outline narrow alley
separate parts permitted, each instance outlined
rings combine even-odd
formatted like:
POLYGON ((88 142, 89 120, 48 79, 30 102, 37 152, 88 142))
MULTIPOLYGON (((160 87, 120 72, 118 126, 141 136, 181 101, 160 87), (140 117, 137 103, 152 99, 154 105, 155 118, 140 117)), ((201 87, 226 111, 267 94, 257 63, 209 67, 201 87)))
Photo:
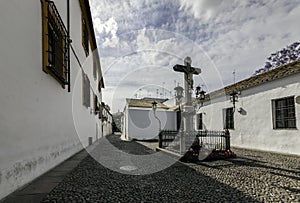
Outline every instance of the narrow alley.
MULTIPOLYGON (((163 170, 152 174, 136 175, 121 173, 110 169, 98 163, 93 157, 94 151, 102 151, 101 144, 96 143, 90 152, 91 156, 85 150, 75 156, 75 160, 71 159, 62 164, 61 170, 55 169, 44 175, 49 178, 42 181, 43 177, 17 192, 12 194, 5 202, 92 202, 274 202, 278 201, 289 202, 300 202, 300 158, 296 156, 290 156, 266 152, 238 149, 234 149, 238 156, 237 158, 225 160, 194 163, 184 163, 177 161, 169 167, 163 170), (47 192, 53 183, 55 185, 51 190, 47 192), (79 164, 75 167, 76 159, 79 164), (74 170, 70 170, 73 166, 74 170)), ((127 153, 141 156, 157 152, 152 150, 156 143, 148 142, 122 141, 117 135, 107 136, 109 142, 116 147, 116 150, 123 150, 127 153)), ((135 170, 133 167, 127 170, 135 170)), ((112 156, 111 160, 116 160, 112 156)))

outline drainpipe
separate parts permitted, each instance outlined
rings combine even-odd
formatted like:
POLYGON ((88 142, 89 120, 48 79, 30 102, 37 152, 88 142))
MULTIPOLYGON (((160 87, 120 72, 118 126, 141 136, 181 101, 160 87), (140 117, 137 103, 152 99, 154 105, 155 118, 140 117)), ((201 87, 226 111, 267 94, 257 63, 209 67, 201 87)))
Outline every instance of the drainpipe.
POLYGON ((71 90, 71 83, 70 79, 71 81, 70 73, 71 75, 70 66, 70 42, 71 44, 70 35, 70 0, 67 0, 67 30, 68 46, 68 54, 67 52, 68 58, 68 77, 67 75, 68 79, 68 92, 72 91, 71 90))

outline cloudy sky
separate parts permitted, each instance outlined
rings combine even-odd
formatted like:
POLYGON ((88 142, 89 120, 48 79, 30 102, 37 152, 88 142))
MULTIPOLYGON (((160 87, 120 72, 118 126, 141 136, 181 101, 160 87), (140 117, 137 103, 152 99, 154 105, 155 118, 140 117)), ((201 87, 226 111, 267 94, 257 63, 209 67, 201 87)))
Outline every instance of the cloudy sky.
POLYGON ((103 100, 112 107, 112 112, 123 110, 125 103, 125 98, 154 97, 169 97, 173 95, 175 84, 183 85, 183 75, 173 71, 172 67, 176 64, 183 64, 183 59, 187 56, 192 57, 192 66, 202 68, 202 73, 195 77, 195 86, 199 85, 209 92, 233 83, 233 70, 237 81, 250 77, 258 69, 263 67, 268 56, 272 53, 281 49, 294 42, 299 41, 300 31, 299 25, 300 13, 300 1, 296 0, 283 1, 283 0, 200 0, 195 1, 187 0, 90 0, 96 35, 101 59, 101 63, 106 87, 103 93, 103 100))

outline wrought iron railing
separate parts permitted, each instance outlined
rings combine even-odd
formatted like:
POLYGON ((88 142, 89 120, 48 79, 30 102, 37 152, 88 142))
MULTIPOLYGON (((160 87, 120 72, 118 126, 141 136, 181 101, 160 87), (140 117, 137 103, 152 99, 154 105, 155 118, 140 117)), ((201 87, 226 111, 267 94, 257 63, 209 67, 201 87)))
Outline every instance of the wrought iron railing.
POLYGON ((186 151, 196 142, 194 141, 199 141, 200 148, 205 148, 210 150, 214 150, 223 151, 230 150, 230 134, 228 130, 218 131, 209 130, 193 131, 182 132, 178 131, 171 131, 165 130, 160 132, 159 146, 162 148, 165 148, 170 150, 179 152, 180 150, 180 143, 184 143, 185 151, 186 151), (184 141, 180 142, 181 136, 184 141))
POLYGON ((178 131, 164 130, 160 132, 159 137, 159 146, 162 147, 168 147, 175 139, 178 134, 178 131))
POLYGON ((196 135, 199 140, 199 143, 201 147, 203 147, 214 150, 230 150, 230 135, 228 130, 219 131, 207 130, 200 130, 202 131, 197 131, 197 133, 196 135))

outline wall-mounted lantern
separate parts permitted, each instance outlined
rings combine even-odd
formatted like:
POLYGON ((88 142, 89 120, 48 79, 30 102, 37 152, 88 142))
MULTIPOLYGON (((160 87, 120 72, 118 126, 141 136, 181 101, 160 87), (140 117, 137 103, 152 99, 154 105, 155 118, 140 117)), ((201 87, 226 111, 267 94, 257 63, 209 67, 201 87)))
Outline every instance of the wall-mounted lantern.
POLYGON ((238 94, 239 94, 237 90, 233 90, 229 95, 230 95, 230 100, 233 104, 233 108, 235 111, 235 103, 238 102, 238 94))
POLYGON ((205 93, 206 93, 203 89, 202 90, 200 86, 197 86, 196 88, 196 92, 195 95, 196 93, 196 98, 198 98, 202 101, 205 100, 205 93))
POLYGON ((154 112, 156 111, 157 107, 157 102, 154 100, 152 103, 152 108, 154 112))

